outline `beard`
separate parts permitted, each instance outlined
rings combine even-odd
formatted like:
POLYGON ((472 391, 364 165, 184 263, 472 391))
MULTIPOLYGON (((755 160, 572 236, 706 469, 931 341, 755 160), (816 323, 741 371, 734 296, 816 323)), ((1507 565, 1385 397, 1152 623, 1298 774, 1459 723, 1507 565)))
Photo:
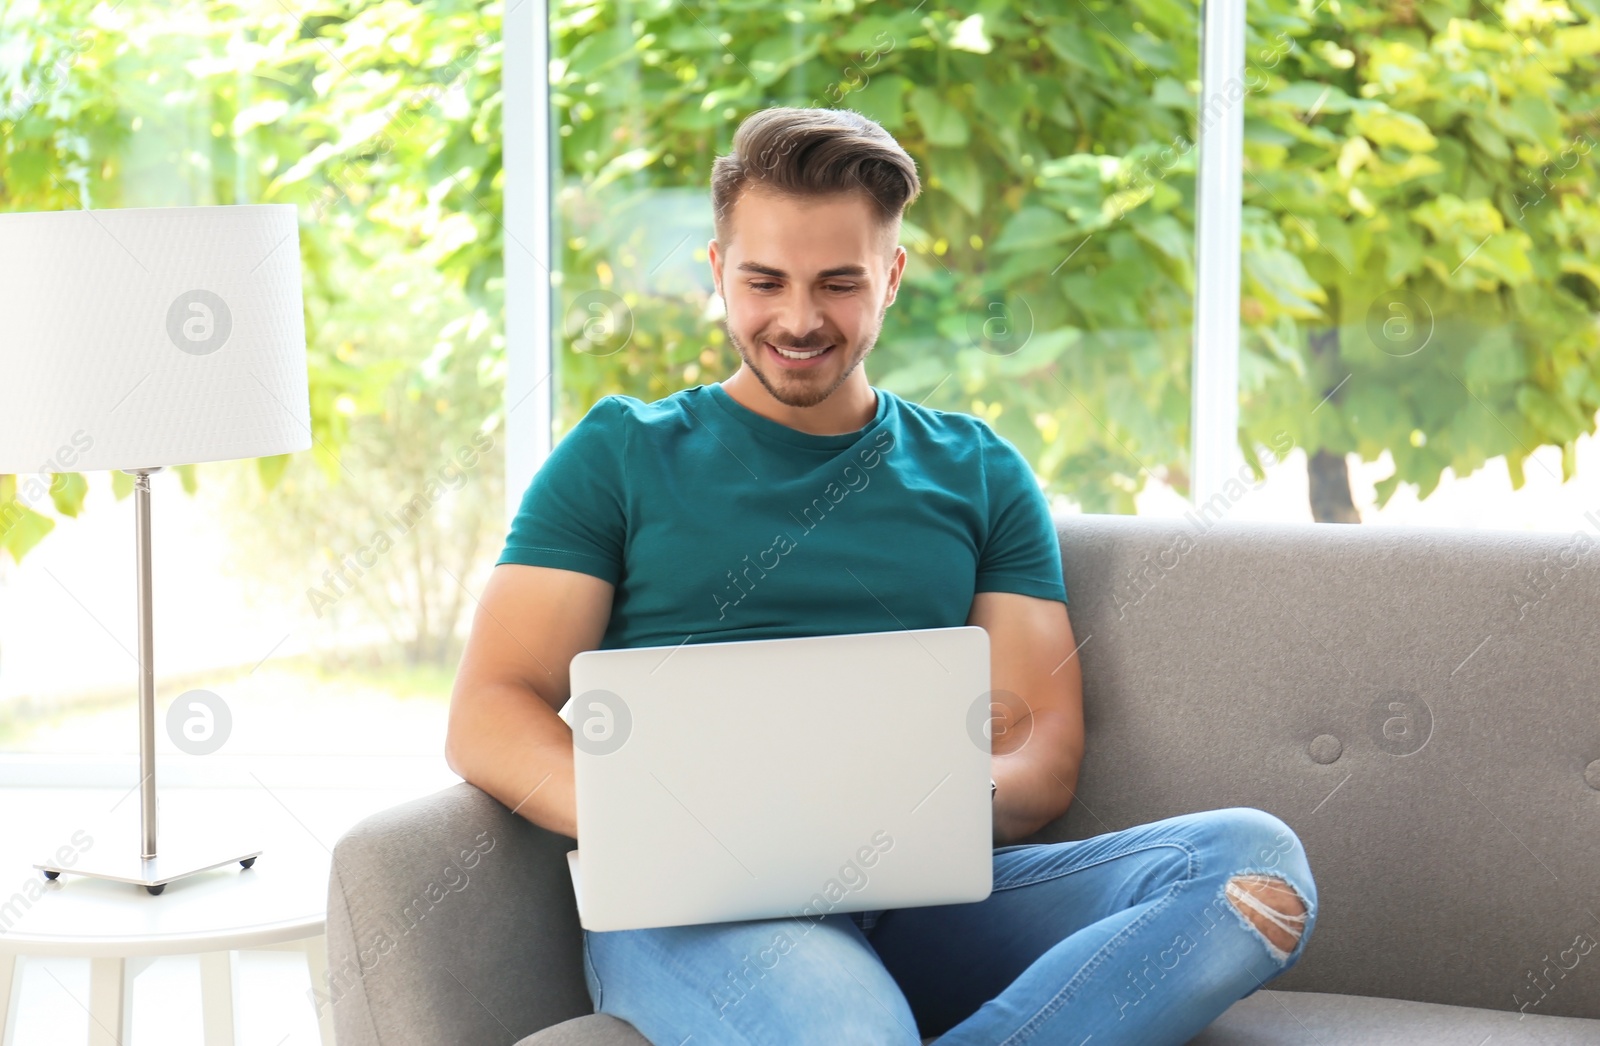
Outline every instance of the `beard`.
MULTIPOLYGON (((757 339, 753 352, 737 334, 728 321, 724 320, 725 331, 745 365, 774 399, 786 406, 797 408, 811 407, 822 403, 844 383, 874 348, 888 307, 886 301, 875 322, 868 328, 864 328, 858 345, 836 378, 830 383, 825 383, 810 371, 788 372, 767 358, 762 342, 769 339, 757 339)), ((842 341, 821 342, 807 346, 783 346, 803 351, 832 343, 835 351, 844 352, 848 348, 842 341)), ((831 359, 823 366, 832 366, 831 359)))

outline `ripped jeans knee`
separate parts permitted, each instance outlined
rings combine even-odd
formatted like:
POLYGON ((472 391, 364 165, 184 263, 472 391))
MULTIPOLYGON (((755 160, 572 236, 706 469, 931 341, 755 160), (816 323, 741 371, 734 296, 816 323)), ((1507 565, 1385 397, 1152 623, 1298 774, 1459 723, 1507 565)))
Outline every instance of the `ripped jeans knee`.
POLYGON ((1281 876, 1262 873, 1243 873, 1229 878, 1225 884, 1225 893, 1242 920, 1262 940, 1273 957, 1280 962, 1286 962, 1300 941, 1309 917, 1307 905, 1294 886, 1281 876))

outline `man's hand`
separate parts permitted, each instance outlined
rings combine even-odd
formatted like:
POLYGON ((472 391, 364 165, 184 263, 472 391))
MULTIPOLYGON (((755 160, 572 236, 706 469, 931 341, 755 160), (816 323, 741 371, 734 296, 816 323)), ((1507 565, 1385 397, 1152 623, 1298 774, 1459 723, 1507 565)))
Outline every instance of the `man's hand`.
POLYGON ((976 594, 967 624, 983 627, 990 637, 991 659, 993 778, 998 787, 994 800, 994 845, 1005 845, 1032 834, 1064 813, 1074 797, 1084 746, 1081 667, 1066 607, 1062 602, 1012 593, 988 592, 976 594))

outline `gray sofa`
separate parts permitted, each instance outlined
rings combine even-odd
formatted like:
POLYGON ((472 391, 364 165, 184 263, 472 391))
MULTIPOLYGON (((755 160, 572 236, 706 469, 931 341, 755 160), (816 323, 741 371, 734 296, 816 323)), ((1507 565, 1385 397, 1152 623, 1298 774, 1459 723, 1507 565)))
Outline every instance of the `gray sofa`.
MULTIPOLYGON (((1536 534, 1451 530, 1061 515, 1056 521, 1085 677, 1087 748, 1077 802, 1031 841, 1073 840, 1189 811, 1248 804, 1281 816, 1303 840, 1319 887, 1319 921, 1299 964, 1222 1015, 1194 1044, 1451 1044, 1455 1046, 1600 1043, 1600 760, 1600 533, 1536 534)), ((580 934, 564 855, 573 841, 537 828, 464 783, 365 819, 338 842, 329 892, 328 935, 336 1030, 341 1046, 646 1046, 630 1025, 592 1012, 581 969, 580 934)))

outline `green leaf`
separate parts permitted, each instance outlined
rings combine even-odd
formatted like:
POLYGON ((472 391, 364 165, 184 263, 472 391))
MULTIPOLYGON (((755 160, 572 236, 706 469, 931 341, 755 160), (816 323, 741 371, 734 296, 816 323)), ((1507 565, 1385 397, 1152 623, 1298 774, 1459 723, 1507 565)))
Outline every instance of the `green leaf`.
POLYGON ((1532 263, 1526 251, 1527 236, 1516 229, 1489 237, 1471 257, 1471 262, 1477 263, 1477 267, 1490 270, 1508 284, 1523 283, 1533 277, 1532 263))
POLYGON ((1510 384, 1522 380, 1526 367, 1521 349, 1515 343, 1511 324, 1499 324, 1479 332, 1476 343, 1466 356, 1464 363, 1463 378, 1469 387, 1510 384))
POLYGON ((1513 491, 1521 490, 1526 481, 1523 464, 1527 455, 1519 453, 1507 453, 1504 459, 1506 463, 1513 491))
POLYGON ((13 521, 0 532, 0 549, 8 550, 16 562, 20 563, 26 554, 43 540, 55 527, 55 521, 24 506, 13 521))
POLYGON ((1073 236, 1073 228, 1057 211, 1046 207, 1030 205, 1022 208, 1008 219, 993 247, 998 251, 1010 251, 1049 246, 1063 241, 1073 236))
POLYGON ((1024 346, 1012 354, 998 358, 996 368, 1001 377, 1013 378, 1028 375, 1054 363, 1065 353, 1081 343, 1082 331, 1070 326, 1046 331, 1036 331, 1024 346))
POLYGON ((1436 490, 1442 478, 1442 467, 1435 462, 1434 455, 1427 453, 1418 453, 1419 463, 1413 473, 1426 469, 1421 474, 1418 484, 1417 496, 1419 500, 1425 499, 1436 490))
POLYGON ((1315 247, 1328 252, 1338 261, 1341 267, 1349 272, 1354 272, 1358 265, 1354 246, 1347 223, 1338 215, 1326 212, 1318 212, 1312 216, 1315 233, 1315 247))
POLYGON ((1412 114, 1386 108, 1356 112, 1351 119, 1351 124, 1375 145, 1394 145, 1413 153, 1432 151, 1437 145, 1437 139, 1422 120, 1412 114))
POLYGON ((1267 96, 1266 102, 1289 106, 1302 112, 1308 112, 1314 108, 1319 113, 1339 113, 1351 111, 1352 99, 1341 89, 1335 85, 1306 81, 1294 83, 1267 96))
MULTIPOLYGON (((1360 437, 1359 443, 1370 443, 1380 434, 1409 433, 1416 424, 1411 409, 1390 384, 1371 380, 1364 381, 1352 380, 1343 389, 1343 414, 1360 437)), ((1387 439, 1378 442, 1380 449, 1387 439)))
POLYGON ((1385 253, 1384 279, 1391 286, 1399 286, 1406 278, 1416 275, 1421 271, 1425 250, 1422 244, 1406 224, 1398 223, 1384 234, 1382 242, 1385 253))
POLYGON ((1466 130, 1474 145, 1492 159, 1502 161, 1510 159, 1511 153, 1503 135, 1480 117, 1472 116, 1465 121, 1466 130))
POLYGON ((1095 75, 1113 75, 1115 70, 1104 50, 1096 40, 1085 32, 1082 24, 1057 23, 1046 32, 1044 38, 1047 47, 1061 59, 1095 75))
POLYGON ((1508 114, 1510 123, 1530 141, 1555 147, 1562 139, 1560 114, 1547 97, 1531 95, 1521 95, 1511 101, 1508 114))
POLYGON ((60 514, 70 517, 77 517, 82 509, 83 502, 88 490, 88 484, 83 475, 78 473, 55 474, 51 477, 50 496, 56 509, 60 514))
POLYGON ((1135 234, 1143 241, 1156 249, 1159 253, 1187 268, 1192 264, 1194 253, 1194 239, 1192 230, 1182 225, 1170 215, 1157 215, 1140 220, 1134 227, 1135 234))
POLYGON ((1195 19, 1197 15, 1195 5, 1177 0, 1135 0, 1133 6, 1139 9, 1143 20, 1147 25, 1176 26, 1195 19))
POLYGON ((637 173, 653 164, 660 155, 659 151, 649 148, 636 148, 618 154, 609 161, 597 172, 585 188, 591 193, 600 190, 619 178, 637 173))
POLYGON ((813 58, 820 49, 821 35, 814 35, 802 46, 797 48, 787 31, 765 36, 754 48, 747 63, 751 76, 762 86, 770 85, 786 74, 794 67, 813 58))
POLYGON ((881 54, 891 53, 891 45, 895 42, 896 26, 892 18, 876 15, 869 15, 852 21, 830 40, 830 50, 845 52, 851 61, 859 61, 865 66, 874 52, 881 54))
POLYGON ((913 399, 926 394, 948 378, 953 370, 951 360, 928 353, 916 356, 909 364, 882 376, 879 383, 882 387, 904 397, 913 399))
MULTIPOLYGON (((566 68, 573 79, 580 83, 603 82, 605 72, 634 51, 635 43, 630 35, 618 29, 585 37, 574 46, 567 56, 566 68)), ((687 34, 692 38, 685 46, 703 49, 717 46, 715 41, 703 28, 687 34)))
POLYGON ((1029 83, 1019 80, 994 80, 986 79, 974 83, 975 110, 984 114, 990 127, 995 128, 997 134, 1017 133, 1017 125, 1034 100, 1034 94, 1029 83))
POLYGON ((1304 319, 1314 319, 1322 315, 1321 305, 1327 301, 1327 293, 1309 274, 1299 258, 1291 252, 1274 249, 1250 252, 1243 260, 1244 270, 1257 289, 1272 300, 1286 314, 1304 319))
POLYGON ((1518 409, 1553 443, 1564 443, 1573 439, 1585 431, 1583 419, 1565 400, 1559 399, 1535 385, 1525 384, 1518 388, 1516 398, 1518 409))
POLYGON ((1600 25, 1592 21, 1581 25, 1557 28, 1553 35, 1555 47, 1558 53, 1568 57, 1587 57, 1600 53, 1600 25))
POLYGON ((1244 120, 1244 135, 1247 148, 1253 151, 1249 154, 1253 159, 1255 147, 1277 147, 1284 150, 1302 141, 1301 136, 1274 123, 1247 114, 1244 120))
POLYGON ((1374 483, 1375 507, 1380 509, 1386 506, 1396 491, 1402 479, 1398 469, 1393 474, 1374 483))
POLYGON ((936 162, 932 168, 938 171, 937 177, 940 187, 954 198, 968 214, 977 217, 982 213, 984 187, 982 174, 974 157, 970 152, 948 152, 940 150, 935 152, 936 162))
POLYGON ((1196 104, 1196 96, 1184 84, 1170 76, 1163 76, 1156 81, 1152 88, 1151 97, 1152 104, 1185 112, 1193 112, 1196 104))
POLYGON ((1170 42, 1152 37, 1148 33, 1132 32, 1125 35, 1115 34, 1141 64, 1155 70, 1169 70, 1177 65, 1176 52, 1170 42))
POLYGON ((931 146, 960 147, 967 144, 970 136, 967 121, 960 111, 940 97, 938 93, 929 88, 921 87, 910 92, 909 100, 912 111, 923 129, 925 139, 931 146))
POLYGON ((257 458, 257 473, 264 489, 269 491, 276 488, 292 458, 288 453, 257 458))
POLYGON ((904 77, 896 74, 882 74, 873 76, 865 86, 849 95, 848 106, 874 120, 890 132, 898 131, 904 124, 904 99, 911 82, 904 77))

